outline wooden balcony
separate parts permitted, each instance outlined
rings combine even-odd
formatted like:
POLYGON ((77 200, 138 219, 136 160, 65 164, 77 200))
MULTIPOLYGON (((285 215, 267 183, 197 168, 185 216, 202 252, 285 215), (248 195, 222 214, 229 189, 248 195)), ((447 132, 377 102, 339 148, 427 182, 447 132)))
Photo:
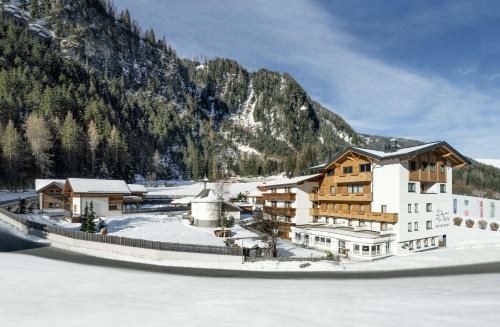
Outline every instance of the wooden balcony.
POLYGON ((410 181, 431 182, 446 183, 447 179, 446 177, 446 173, 442 173, 437 171, 433 172, 432 173, 428 167, 427 169, 423 171, 419 169, 419 170, 410 171, 409 174, 409 179, 410 181))
POLYGON ((356 219, 381 222, 394 223, 398 223, 398 214, 392 213, 363 212, 355 212, 343 211, 331 209, 322 210, 321 208, 311 208, 309 211, 311 216, 326 216, 351 219, 356 219))
POLYGON ((296 195, 295 193, 263 193, 263 199, 266 201, 295 201, 296 195))
POLYGON ((310 193, 309 196, 310 201, 316 202, 317 201, 323 201, 346 202, 371 202, 373 198, 372 193, 357 193, 337 194, 339 193, 332 194, 310 193))
POLYGON ((274 207, 270 206, 264 206, 263 209, 264 213, 271 215, 283 216, 288 217, 295 217, 296 209, 294 208, 274 207))
POLYGON ((371 182, 372 180, 372 173, 370 172, 358 172, 360 173, 346 174, 334 175, 335 177, 334 176, 335 181, 339 184, 345 183, 366 182, 371 182))

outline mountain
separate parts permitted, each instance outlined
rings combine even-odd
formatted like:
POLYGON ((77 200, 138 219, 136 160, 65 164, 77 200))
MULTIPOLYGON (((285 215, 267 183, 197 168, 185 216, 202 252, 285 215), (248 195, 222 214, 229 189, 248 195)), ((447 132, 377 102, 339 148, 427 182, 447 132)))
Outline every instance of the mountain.
MULTIPOLYGON (((252 175, 285 172, 296 175, 314 165, 328 160, 340 149, 349 144, 379 148, 388 140, 382 137, 358 134, 341 117, 314 101, 291 75, 263 69, 250 72, 233 60, 218 58, 204 62, 180 58, 164 39, 157 39, 153 30, 143 32, 127 11, 117 13, 112 4, 104 0, 3 1, 0 30, 0 113, 1 153, 4 164, 0 169, 0 183, 12 187, 29 185, 34 178, 42 176, 87 176, 133 179, 135 173, 151 178, 200 178, 206 175, 213 179, 230 174, 252 175)), ((402 145, 419 141, 399 140, 402 145)))

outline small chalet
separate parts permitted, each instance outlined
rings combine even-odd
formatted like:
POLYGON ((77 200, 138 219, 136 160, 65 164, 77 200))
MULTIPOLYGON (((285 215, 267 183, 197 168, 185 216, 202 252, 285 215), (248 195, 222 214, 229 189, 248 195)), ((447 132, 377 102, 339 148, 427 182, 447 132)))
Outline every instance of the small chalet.
POLYGON ((63 189, 65 181, 64 179, 35 179, 35 189, 39 196, 39 204, 41 212, 62 211, 65 207, 65 197, 63 194, 63 189))
POLYGON ((131 194, 129 195, 124 196, 124 204, 127 205, 131 205, 133 206, 142 204, 144 199, 144 195, 148 192, 144 185, 136 184, 127 184, 131 194))
POLYGON ((234 218, 236 222, 240 220, 241 209, 238 207, 224 200, 220 193, 213 189, 207 189, 205 188, 196 196, 191 201, 191 214, 194 225, 202 227, 218 227, 220 217, 224 215, 229 218, 234 218))
POLYGON ((121 180, 87 179, 77 178, 68 178, 64 184, 63 193, 68 199, 69 209, 73 218, 79 218, 83 213, 86 205, 92 204, 95 212, 97 216, 110 216, 122 214, 124 196, 130 196, 131 192, 125 181, 121 180))

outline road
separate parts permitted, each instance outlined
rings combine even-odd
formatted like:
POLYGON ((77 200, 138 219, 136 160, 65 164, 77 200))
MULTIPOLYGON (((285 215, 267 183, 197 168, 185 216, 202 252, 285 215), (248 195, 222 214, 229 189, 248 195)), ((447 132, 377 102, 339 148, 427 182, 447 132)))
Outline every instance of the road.
POLYGON ((500 262, 458 266, 418 269, 396 270, 392 271, 356 272, 352 271, 346 272, 280 272, 258 271, 240 271, 217 269, 208 269, 177 267, 159 266, 147 264, 113 260, 85 255, 74 252, 63 250, 28 240, 13 232, 11 228, 1 223, 0 228, 0 252, 15 252, 48 259, 80 264, 112 268, 185 275, 190 276, 225 277, 254 278, 281 279, 332 279, 370 279, 416 277, 441 276, 472 274, 500 273, 500 262))

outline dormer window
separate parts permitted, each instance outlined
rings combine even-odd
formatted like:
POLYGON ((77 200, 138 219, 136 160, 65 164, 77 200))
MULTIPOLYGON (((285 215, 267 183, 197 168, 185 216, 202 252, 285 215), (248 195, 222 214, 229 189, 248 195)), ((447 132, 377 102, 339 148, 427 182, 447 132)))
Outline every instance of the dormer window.
POLYGON ((353 172, 353 167, 351 166, 347 166, 349 167, 343 167, 343 173, 346 174, 352 174, 353 172))

